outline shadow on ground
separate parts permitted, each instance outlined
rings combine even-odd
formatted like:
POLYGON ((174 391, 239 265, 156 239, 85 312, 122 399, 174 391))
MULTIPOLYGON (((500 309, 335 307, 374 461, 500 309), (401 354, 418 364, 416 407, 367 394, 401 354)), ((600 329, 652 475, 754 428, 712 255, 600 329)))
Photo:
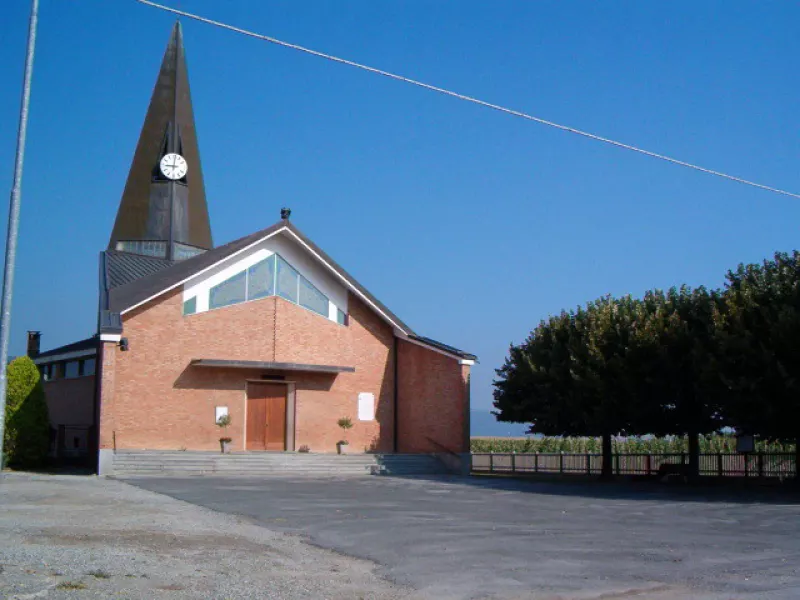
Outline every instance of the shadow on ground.
POLYGON ((702 482, 694 484, 679 482, 664 482, 654 479, 605 481, 598 479, 583 478, 577 481, 556 477, 511 477, 491 475, 476 475, 465 477, 431 475, 427 476, 390 476, 399 479, 458 482, 460 484, 483 488, 549 495, 620 500, 672 500, 678 502, 700 502, 780 504, 800 504, 800 488, 792 482, 781 485, 733 481, 727 482, 702 482))

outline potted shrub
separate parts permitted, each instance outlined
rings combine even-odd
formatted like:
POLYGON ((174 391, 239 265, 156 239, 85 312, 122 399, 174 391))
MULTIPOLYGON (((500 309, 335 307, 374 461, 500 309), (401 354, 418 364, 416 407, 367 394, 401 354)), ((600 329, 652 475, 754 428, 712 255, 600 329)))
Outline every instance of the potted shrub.
MULTIPOLYGON (((221 453, 230 453, 230 445, 233 440, 229 437, 223 436, 219 438, 220 443, 221 453)), ((223 431, 230 425, 231 421, 230 415, 227 414, 220 416, 216 423, 219 428, 223 431)))
MULTIPOLYGON (((349 417, 342 417, 337 422, 338 426, 343 430, 343 434, 346 435, 348 430, 352 428, 353 424, 349 417)), ((349 442, 345 439, 341 439, 337 444, 337 450, 339 454, 343 454, 348 453, 349 447, 349 442)))

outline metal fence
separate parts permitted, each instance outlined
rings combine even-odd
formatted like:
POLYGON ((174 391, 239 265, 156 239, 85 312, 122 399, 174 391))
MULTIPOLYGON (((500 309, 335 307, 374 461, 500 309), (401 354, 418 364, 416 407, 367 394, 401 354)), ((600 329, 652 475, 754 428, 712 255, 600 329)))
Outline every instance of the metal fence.
MULTIPOLYGON (((472 471, 477 473, 566 474, 600 475, 602 466, 602 454, 534 453, 513 453, 472 453, 472 471)), ((794 453, 716 453, 700 455, 699 469, 702 476, 733 477, 783 478, 796 477, 797 472, 794 453)), ((615 475, 657 475, 661 466, 665 464, 688 465, 688 453, 678 454, 614 454, 612 467, 615 475)))

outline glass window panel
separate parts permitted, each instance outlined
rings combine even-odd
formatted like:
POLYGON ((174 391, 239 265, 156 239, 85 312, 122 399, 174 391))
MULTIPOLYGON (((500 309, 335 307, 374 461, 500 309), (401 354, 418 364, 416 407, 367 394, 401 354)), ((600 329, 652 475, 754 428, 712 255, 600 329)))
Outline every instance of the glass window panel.
POLYGON ((246 271, 242 271, 225 281, 210 289, 209 304, 209 308, 218 308, 241 302, 246 299, 246 271))
POLYGON ((196 312, 197 297, 192 297, 184 302, 183 307, 183 314, 188 315, 195 314, 196 312))
POLYGON ((82 375, 84 376, 95 375, 96 360, 93 358, 83 360, 82 371, 82 375))
POLYGON ((79 361, 69 361, 65 363, 65 371, 64 378, 74 378, 79 376, 79 361))
POLYGON ((277 256, 277 289, 278 295, 295 303, 298 303, 298 280, 299 276, 298 272, 285 261, 282 257, 277 256))
POLYGON ((323 294, 307 280, 301 276, 299 288, 299 304, 302 306, 327 317, 329 307, 328 302, 328 298, 323 294))
POLYGON ((341 325, 346 325, 347 323, 347 318, 346 314, 342 310, 337 308, 337 322, 341 325))
POLYGON ((158 241, 121 241, 116 244, 116 249, 122 251, 144 255, 165 258, 166 256, 167 246, 166 242, 158 241))
POLYGON ((252 266, 248 270, 248 300, 252 300, 268 296, 274 295, 274 279, 275 255, 274 255, 252 266))
POLYGON ((184 260, 205 252, 204 249, 180 243, 175 243, 173 247, 173 260, 184 260))

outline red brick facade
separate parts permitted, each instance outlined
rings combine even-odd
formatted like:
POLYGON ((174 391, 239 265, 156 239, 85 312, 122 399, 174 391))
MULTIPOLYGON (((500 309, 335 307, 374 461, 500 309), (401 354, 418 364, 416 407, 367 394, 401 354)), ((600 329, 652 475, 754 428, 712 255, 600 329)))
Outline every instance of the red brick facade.
MULTIPOLYGON (((282 375, 295 389, 294 450, 307 445, 312 452, 334 452, 343 434, 335 422, 341 417, 350 417, 354 426, 345 435, 354 451, 394 451, 395 339, 393 328, 351 293, 348 326, 341 325, 275 296, 187 316, 182 315, 182 293, 177 288, 123 316, 124 335, 128 340, 130 350, 123 352, 114 343, 106 343, 102 353, 100 448, 218 450, 221 432, 215 424, 215 406, 227 406, 232 422, 223 435, 233 438, 232 450, 244 450, 247 381, 282 375), (356 371, 332 374, 190 367, 191 360, 200 358, 331 365, 354 367, 356 371), (358 421, 357 397, 362 391, 375 394, 376 412, 374 421, 358 421)), ((398 451, 409 452, 467 451, 463 434, 468 398, 463 369, 455 358, 400 341, 398 451)))
POLYGON ((405 341, 399 341, 399 386, 398 451, 411 453, 428 452, 453 452, 460 453, 468 451, 469 441, 467 432, 469 404, 469 365, 459 366, 458 361, 430 349, 405 341))

